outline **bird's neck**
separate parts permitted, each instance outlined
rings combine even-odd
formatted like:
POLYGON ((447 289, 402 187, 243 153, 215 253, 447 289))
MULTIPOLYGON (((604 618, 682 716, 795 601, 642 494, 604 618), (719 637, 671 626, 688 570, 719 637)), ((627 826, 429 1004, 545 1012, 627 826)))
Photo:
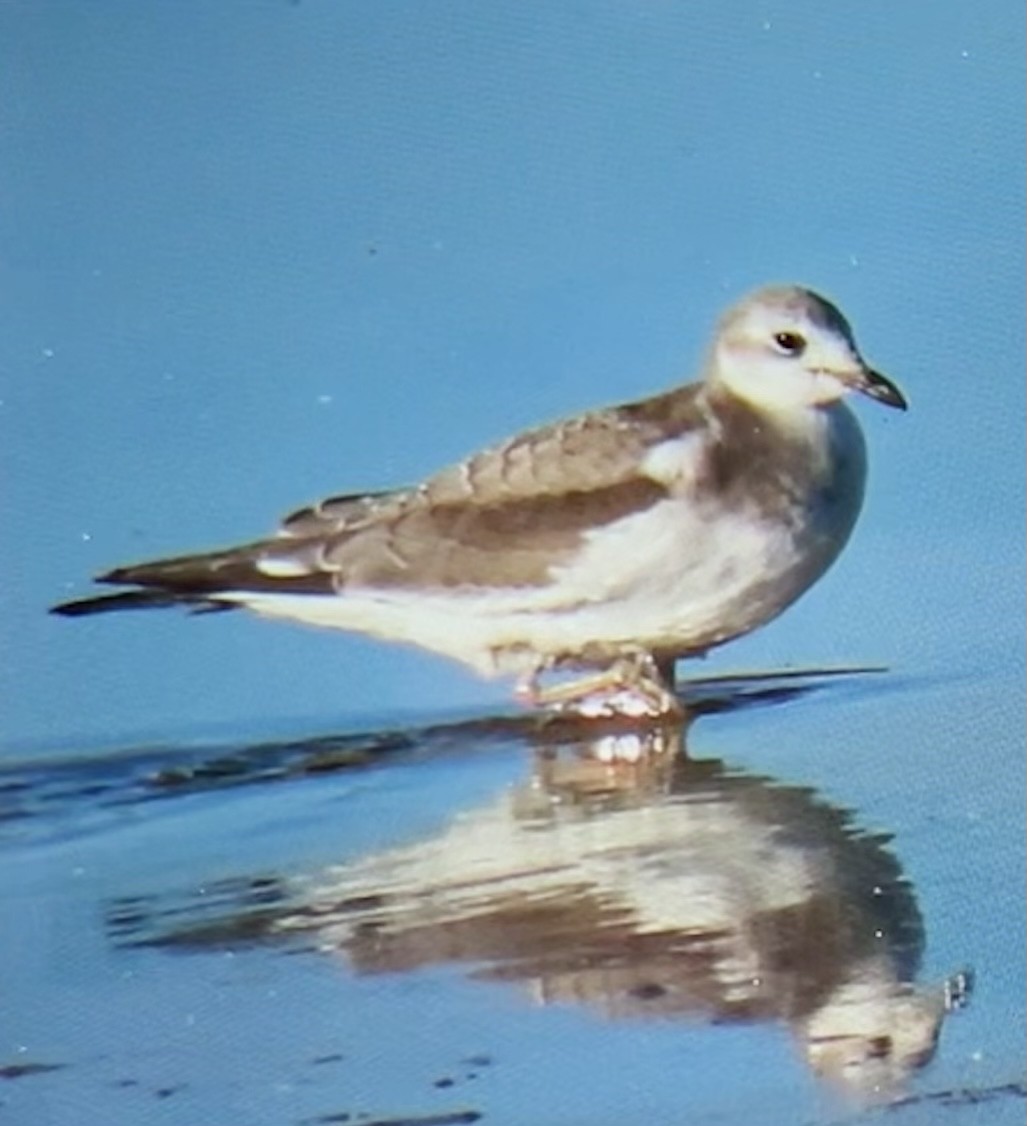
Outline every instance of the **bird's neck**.
POLYGON ((718 379, 712 379, 704 384, 702 396, 709 408, 720 417, 729 418, 744 428, 778 433, 786 440, 809 440, 820 434, 830 425, 832 416, 839 411, 847 410, 842 401, 837 399, 822 403, 814 403, 782 398, 756 398, 739 392, 737 388, 718 379))

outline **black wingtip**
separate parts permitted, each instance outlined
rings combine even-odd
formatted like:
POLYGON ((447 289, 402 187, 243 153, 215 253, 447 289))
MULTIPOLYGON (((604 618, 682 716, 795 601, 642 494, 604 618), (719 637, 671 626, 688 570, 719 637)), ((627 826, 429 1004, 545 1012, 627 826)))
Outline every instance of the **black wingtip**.
POLYGON ((49 608, 49 613, 65 617, 82 617, 100 613, 140 609, 159 609, 171 607, 182 607, 193 612, 211 612, 236 608, 231 603, 196 595, 154 590, 131 590, 60 603, 49 608))

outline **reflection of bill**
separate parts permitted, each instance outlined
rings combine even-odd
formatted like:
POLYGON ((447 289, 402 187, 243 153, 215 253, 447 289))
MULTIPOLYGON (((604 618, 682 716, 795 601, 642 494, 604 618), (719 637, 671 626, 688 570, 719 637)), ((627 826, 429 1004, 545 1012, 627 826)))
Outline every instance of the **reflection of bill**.
POLYGON ((407 971, 434 963, 473 963, 475 977, 524 984, 541 1003, 574 1002, 592 1005, 612 1017, 664 1016, 711 1022, 782 1020, 793 1030, 814 1070, 856 1088, 890 1090, 933 1056, 944 1015, 964 1002, 970 981, 963 973, 934 988, 914 984, 925 939, 915 897, 883 835, 867 834, 809 791, 729 770, 717 761, 691 761, 662 734, 607 736, 584 743, 540 743, 532 780, 488 806, 463 813, 435 838, 326 871, 271 923, 275 932, 315 934, 320 948, 343 953, 358 973, 407 971))

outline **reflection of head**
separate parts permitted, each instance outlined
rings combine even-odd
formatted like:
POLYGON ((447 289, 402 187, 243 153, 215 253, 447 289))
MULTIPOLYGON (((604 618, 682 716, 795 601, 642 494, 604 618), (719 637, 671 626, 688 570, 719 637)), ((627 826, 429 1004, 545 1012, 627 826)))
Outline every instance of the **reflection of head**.
POLYGON ((947 1007, 944 988, 919 988, 896 979, 893 965, 885 957, 852 967, 850 979, 840 984, 820 1007, 801 1021, 807 1056, 816 1073, 862 1090, 892 1089, 909 1073, 927 1063, 933 1057, 947 1007))

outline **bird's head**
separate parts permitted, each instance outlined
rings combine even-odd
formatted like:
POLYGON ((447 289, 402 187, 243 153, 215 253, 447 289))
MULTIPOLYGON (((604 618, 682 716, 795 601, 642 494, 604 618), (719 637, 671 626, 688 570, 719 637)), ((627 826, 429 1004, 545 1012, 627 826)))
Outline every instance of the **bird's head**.
POLYGON ((771 411, 830 405, 852 389, 891 407, 906 409, 907 401, 892 381, 871 368, 861 356, 848 321, 833 304, 806 288, 779 285, 758 290, 730 309, 721 321, 713 346, 707 380, 754 405, 771 411))

